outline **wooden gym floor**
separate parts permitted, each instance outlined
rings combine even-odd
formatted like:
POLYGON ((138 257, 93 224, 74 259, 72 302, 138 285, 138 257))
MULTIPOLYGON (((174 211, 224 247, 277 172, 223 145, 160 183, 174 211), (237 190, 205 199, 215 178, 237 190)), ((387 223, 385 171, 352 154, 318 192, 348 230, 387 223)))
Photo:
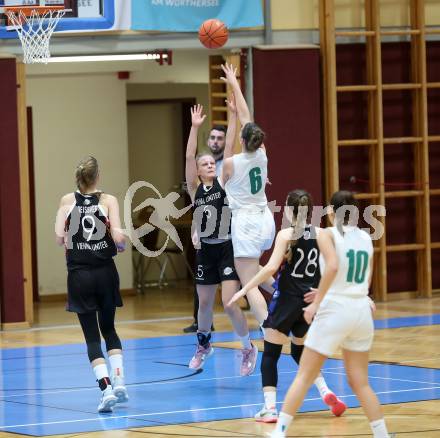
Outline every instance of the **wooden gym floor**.
MULTIPOLYGON (((118 310, 117 318, 118 322, 117 330, 122 339, 138 339, 182 335, 182 328, 192 323, 192 288, 170 289, 161 290, 149 289, 144 296, 125 297, 123 309, 118 310)), ((386 362, 424 368, 440 369, 440 325, 430 324, 377 330, 370 361, 386 362)), ((2 349, 83 343, 82 334, 76 322, 75 315, 64 312, 64 303, 41 303, 36 306, 36 323, 31 330, 0 332, 0 345, 2 349)), ((95 438, 132 438, 141 436, 168 437, 240 437, 263 436, 272 429, 272 425, 260 425, 250 418, 245 419, 195 423, 155 427, 135 428, 113 431, 90 432, 72 435, 56 435, 57 437, 80 436, 95 438)), ((390 430, 397 433, 397 437, 426 438, 440 437, 440 399, 384 405, 384 409, 390 430)), ((349 408, 342 418, 331 417, 326 411, 298 414, 289 436, 302 437, 328 437, 371 436, 368 423, 359 408, 349 408)), ((417 299, 378 304, 376 319, 398 318, 440 314, 440 297, 431 299, 417 299)), ((217 332, 232 331, 228 320, 221 312, 221 307, 218 302, 216 306, 215 327, 217 332)), ((0 437, 16 437, 27 436, 14 433, 0 432, 0 437)), ((219 346, 238 348, 237 342, 221 342, 219 346)), ((251 328, 258 328, 250 313, 248 319, 251 328)), ((256 341, 261 351, 262 342, 256 341)))

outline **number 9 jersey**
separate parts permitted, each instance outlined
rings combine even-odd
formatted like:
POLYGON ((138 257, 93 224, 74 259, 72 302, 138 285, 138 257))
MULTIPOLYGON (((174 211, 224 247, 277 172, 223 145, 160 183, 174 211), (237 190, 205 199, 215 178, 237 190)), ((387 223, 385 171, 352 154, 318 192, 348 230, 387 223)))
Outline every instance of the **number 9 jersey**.
MULTIPOLYGON (((356 298, 368 295, 370 273, 373 254, 373 247, 371 237, 364 231, 357 227, 349 226, 343 226, 341 232, 335 227, 327 228, 332 234, 338 261, 338 271, 336 276, 326 295, 329 299, 332 296, 342 296, 356 298)), ((320 260, 321 273, 325 267, 325 262, 321 255, 320 260)))
POLYGON ((106 214, 99 202, 99 194, 83 195, 77 191, 75 194, 75 201, 70 210, 66 222, 65 229, 67 237, 66 246, 66 250, 67 266, 69 271, 82 268, 89 266, 101 266, 109 263, 117 253, 116 247, 110 232, 110 224, 106 214))

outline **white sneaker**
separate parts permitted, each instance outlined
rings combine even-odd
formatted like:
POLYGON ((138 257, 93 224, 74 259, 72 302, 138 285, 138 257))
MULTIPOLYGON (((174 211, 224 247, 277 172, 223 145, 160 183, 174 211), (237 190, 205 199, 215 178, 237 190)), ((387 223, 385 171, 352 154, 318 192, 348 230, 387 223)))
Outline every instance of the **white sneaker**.
POLYGON ((116 375, 112 377, 113 394, 115 395, 117 399, 117 403, 124 403, 128 402, 129 399, 126 387, 125 388, 124 378, 121 376, 116 375))
POLYGON ((206 359, 211 356, 214 352, 214 348, 213 348, 210 343, 209 345, 206 349, 200 345, 197 346, 196 351, 189 364, 189 368, 191 369, 198 370, 202 368, 206 359))
POLYGON ((109 413, 113 411, 113 406, 116 404, 117 400, 116 396, 113 394, 113 390, 111 386, 110 385, 103 391, 102 392, 102 396, 100 404, 98 406, 98 413, 109 413))
POLYGON ((283 433, 278 433, 275 431, 271 432, 273 433, 268 433, 266 436, 269 438, 284 438, 287 436, 283 433))
POLYGON ((278 418, 278 414, 276 409, 267 409, 264 405, 263 407, 254 417, 257 422, 270 423, 276 423, 278 418))

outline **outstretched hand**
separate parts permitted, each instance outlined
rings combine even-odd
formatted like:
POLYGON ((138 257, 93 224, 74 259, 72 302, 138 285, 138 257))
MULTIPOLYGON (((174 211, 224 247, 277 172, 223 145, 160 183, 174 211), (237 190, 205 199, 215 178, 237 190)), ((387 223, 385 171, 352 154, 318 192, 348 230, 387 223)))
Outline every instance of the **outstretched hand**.
POLYGON ((316 288, 311 288, 310 291, 305 294, 304 295, 304 301, 308 304, 312 303, 313 302, 318 291, 316 288))
POLYGON ((246 292, 243 290, 245 289, 242 289, 240 290, 234 294, 227 304, 229 306, 233 304, 238 301, 238 300, 246 295, 246 292))
POLYGON ((376 306, 375 302, 369 297, 368 296, 369 304, 370 308, 373 314, 375 313, 377 309, 376 306))
POLYGON ((201 126, 204 121, 206 117, 206 114, 203 114, 203 106, 199 104, 198 105, 194 105, 191 109, 191 114, 192 126, 197 128, 201 126))
POLYGON ((230 112, 235 114, 237 113, 237 109, 235 100, 235 96, 234 93, 231 93, 229 99, 226 99, 225 101, 230 112))
POLYGON ((304 312, 304 318, 309 325, 311 324, 316 313, 318 309, 318 306, 314 303, 312 303, 307 306, 308 307, 303 308, 304 312))
POLYGON ((237 81, 236 74, 238 69, 231 64, 224 63, 226 64, 222 65, 221 66, 221 67, 225 75, 220 78, 222 80, 227 83, 231 85, 235 82, 237 81))

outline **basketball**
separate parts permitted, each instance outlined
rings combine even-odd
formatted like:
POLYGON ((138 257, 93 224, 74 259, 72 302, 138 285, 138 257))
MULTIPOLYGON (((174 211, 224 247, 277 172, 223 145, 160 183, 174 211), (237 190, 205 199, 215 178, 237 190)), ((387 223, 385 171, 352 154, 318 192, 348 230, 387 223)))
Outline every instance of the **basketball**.
POLYGON ((217 19, 208 19, 202 23, 199 29, 199 40, 206 48, 213 49, 222 47, 227 42, 228 38, 228 30, 225 24, 221 21, 217 19))

